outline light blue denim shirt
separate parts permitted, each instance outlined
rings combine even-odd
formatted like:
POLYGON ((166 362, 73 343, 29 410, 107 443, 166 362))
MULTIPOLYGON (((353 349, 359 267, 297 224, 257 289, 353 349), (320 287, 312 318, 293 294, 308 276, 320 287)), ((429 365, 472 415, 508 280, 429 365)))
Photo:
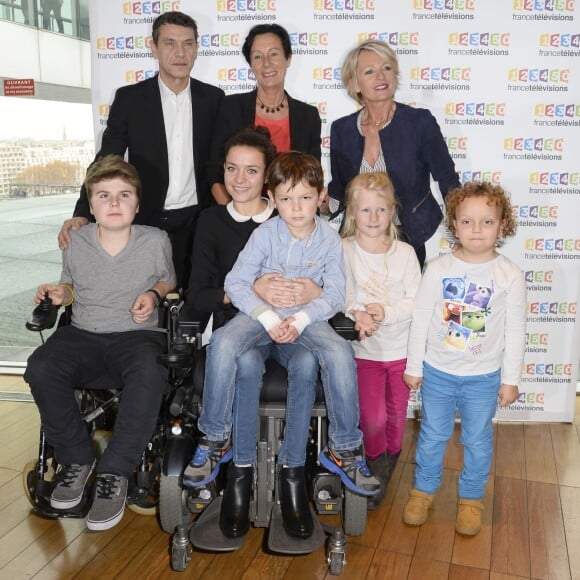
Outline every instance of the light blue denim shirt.
POLYGON ((342 309, 345 299, 345 277, 342 245, 339 235, 324 221, 315 216, 315 228, 311 234, 302 240, 295 238, 290 232, 285 222, 279 217, 274 217, 258 227, 252 234, 231 271, 226 276, 224 288, 234 305, 241 311, 255 319, 265 310, 272 310, 284 319, 300 311, 308 317, 310 323, 321 320, 326 320, 342 309), (323 288, 321 295, 306 305, 282 309, 275 309, 258 297, 253 290, 253 284, 256 279, 267 273, 278 273, 288 278, 308 277, 323 288))

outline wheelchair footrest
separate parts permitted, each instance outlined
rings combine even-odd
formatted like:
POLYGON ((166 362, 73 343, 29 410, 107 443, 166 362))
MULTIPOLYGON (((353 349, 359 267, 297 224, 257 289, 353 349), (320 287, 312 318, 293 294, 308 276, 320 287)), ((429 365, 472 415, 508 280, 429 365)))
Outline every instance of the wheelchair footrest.
POLYGON ((221 552, 234 551, 242 547, 245 537, 233 538, 229 538, 223 535, 220 528, 219 523, 221 508, 223 498, 220 496, 208 505, 198 518, 192 527, 190 534, 190 539, 192 543, 196 548, 204 550, 221 552))
POLYGON ((76 507, 65 510, 60 510, 53 508, 50 504, 50 497, 46 498, 42 497, 38 499, 37 504, 32 508, 32 512, 44 518, 55 519, 82 519, 86 517, 90 509, 91 505, 90 498, 85 495, 80 504, 76 507))
POLYGON ((271 551, 279 553, 296 555, 310 553, 322 546, 325 540, 325 535, 321 525, 313 511, 314 529, 311 538, 304 539, 291 536, 286 532, 283 526, 283 519, 280 505, 276 504, 273 508, 272 513, 268 537, 268 547, 271 551))

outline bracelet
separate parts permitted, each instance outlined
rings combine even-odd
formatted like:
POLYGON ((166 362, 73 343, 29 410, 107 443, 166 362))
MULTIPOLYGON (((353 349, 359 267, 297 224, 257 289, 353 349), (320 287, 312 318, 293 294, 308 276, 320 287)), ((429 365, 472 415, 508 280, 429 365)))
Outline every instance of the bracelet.
POLYGON ((157 301, 156 305, 158 305, 160 304, 162 300, 161 296, 159 292, 153 288, 151 288, 146 291, 146 292, 150 292, 154 294, 156 297, 157 301))
POLYGON ((61 305, 64 307, 66 307, 72 305, 75 300, 75 295, 74 290, 72 286, 68 284, 61 284, 61 286, 62 286, 69 289, 71 296, 71 301, 66 304, 61 305))

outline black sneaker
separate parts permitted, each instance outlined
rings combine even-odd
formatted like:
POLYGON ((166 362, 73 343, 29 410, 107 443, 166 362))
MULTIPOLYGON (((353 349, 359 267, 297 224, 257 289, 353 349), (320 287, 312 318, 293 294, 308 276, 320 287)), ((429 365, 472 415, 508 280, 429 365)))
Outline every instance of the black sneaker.
POLYGON ((327 447, 320 454, 319 459, 322 465, 327 468, 330 472, 337 474, 340 478, 344 485, 352 491, 360 495, 371 496, 380 491, 380 482, 372 473, 366 463, 362 448, 362 446, 352 450, 335 451, 327 447))
POLYGON ((230 440, 218 442, 211 441, 202 437, 191 461, 184 471, 183 478, 183 485, 190 487, 198 487, 207 485, 217 477, 221 464, 225 463, 231 460, 233 454, 231 446, 230 440))
POLYGON ((110 474, 98 474, 96 478, 96 484, 95 497, 91 508, 88 515, 87 526, 89 530, 100 531, 106 530, 116 525, 122 518, 124 513, 128 482, 127 477, 110 474))
POLYGON ((95 466, 95 460, 91 464, 83 465, 59 465, 57 470, 55 479, 56 485, 52 492, 50 499, 50 504, 52 508, 63 510, 71 509, 79 505, 81 502, 86 484, 95 466))

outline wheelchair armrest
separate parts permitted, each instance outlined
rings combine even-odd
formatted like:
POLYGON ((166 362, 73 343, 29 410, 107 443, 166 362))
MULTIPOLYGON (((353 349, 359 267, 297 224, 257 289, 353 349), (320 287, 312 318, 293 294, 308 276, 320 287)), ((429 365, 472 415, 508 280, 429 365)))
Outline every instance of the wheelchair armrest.
POLYGON ((180 313, 178 321, 178 326, 182 336, 188 337, 192 338, 202 334, 205 330, 211 317, 211 313, 196 311, 192 311, 184 312, 183 309, 180 313))
POLYGON ((355 323, 342 312, 338 312, 328 321, 330 324, 339 335, 346 340, 359 340, 359 333, 355 329, 355 323))

